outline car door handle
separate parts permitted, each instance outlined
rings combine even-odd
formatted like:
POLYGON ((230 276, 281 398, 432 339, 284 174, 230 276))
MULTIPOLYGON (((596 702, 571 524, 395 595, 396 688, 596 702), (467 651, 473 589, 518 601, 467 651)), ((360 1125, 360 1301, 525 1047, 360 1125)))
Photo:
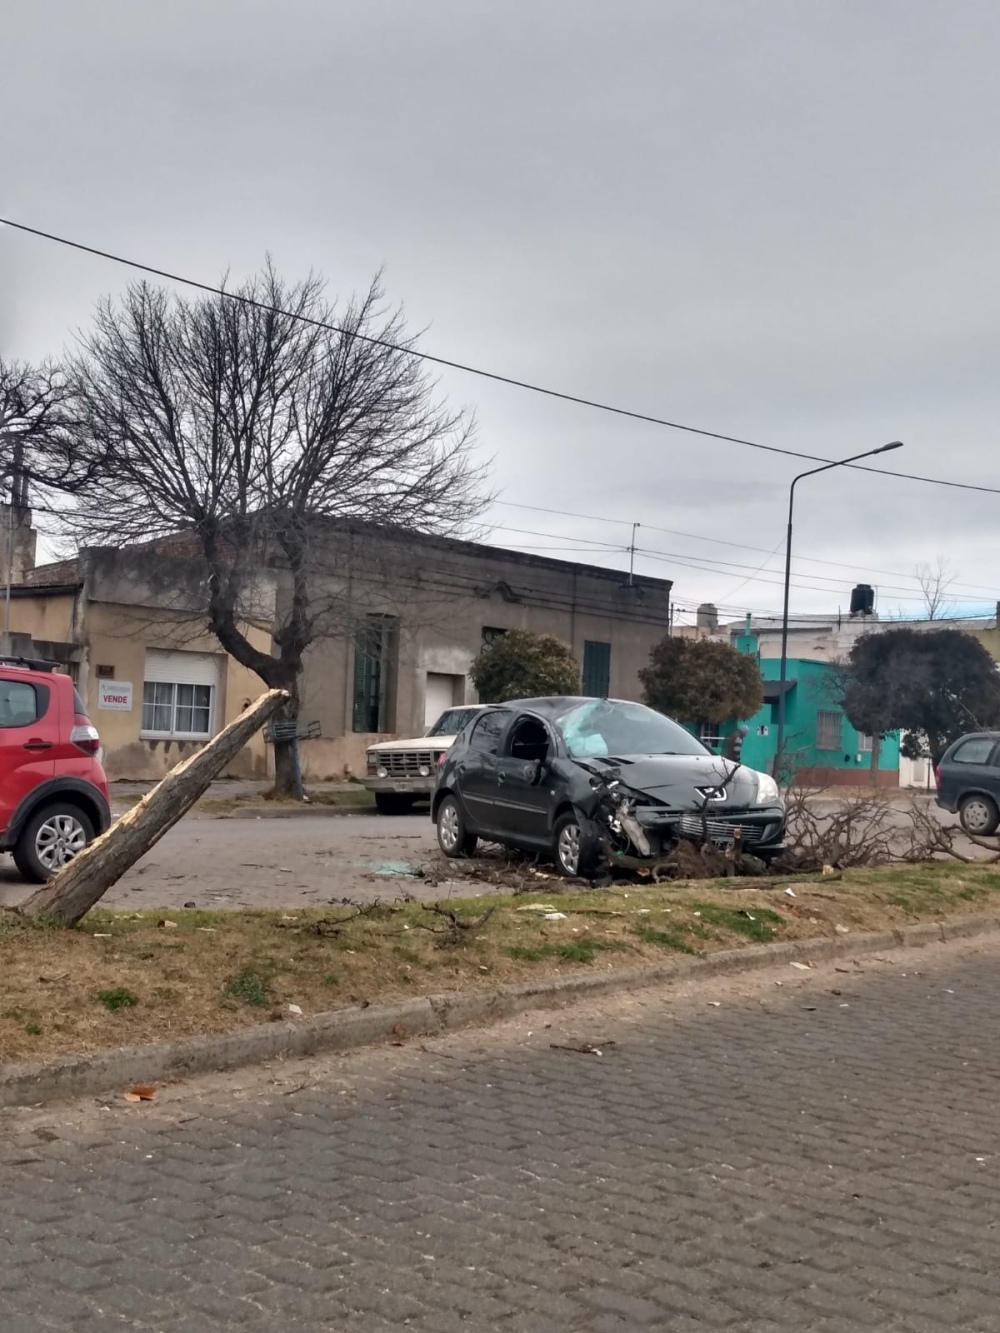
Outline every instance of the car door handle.
POLYGON ((41 751, 53 748, 53 743, 40 739, 34 738, 24 743, 23 748, 29 751, 41 751))
POLYGON ((502 769, 498 769, 496 775, 497 783, 501 785, 506 781, 506 772, 502 769))

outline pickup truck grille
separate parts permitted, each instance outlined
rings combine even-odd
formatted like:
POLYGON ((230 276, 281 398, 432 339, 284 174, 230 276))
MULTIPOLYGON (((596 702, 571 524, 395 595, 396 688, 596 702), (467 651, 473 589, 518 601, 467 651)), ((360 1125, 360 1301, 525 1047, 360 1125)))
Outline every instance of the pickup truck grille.
POLYGON ((711 818, 704 822, 700 816, 686 813, 678 822, 678 832, 681 837, 698 842, 704 839, 706 828, 709 841, 716 842, 733 842, 735 828, 742 829, 742 841, 744 845, 762 842, 773 830, 773 825, 750 822, 741 822, 739 817, 723 819, 711 818))
POLYGON ((375 766, 385 770, 389 777, 419 777, 421 767, 430 769, 433 775, 438 753, 427 750, 413 751, 391 751, 375 754, 375 766))

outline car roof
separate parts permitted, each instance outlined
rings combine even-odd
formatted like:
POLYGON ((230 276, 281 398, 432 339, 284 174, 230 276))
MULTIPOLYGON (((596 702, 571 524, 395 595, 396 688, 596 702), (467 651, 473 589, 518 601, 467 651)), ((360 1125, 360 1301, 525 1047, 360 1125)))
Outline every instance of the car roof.
POLYGON ((590 703, 623 703, 627 701, 589 696, 553 696, 545 697, 509 700, 502 703, 499 707, 559 716, 580 706, 590 703))

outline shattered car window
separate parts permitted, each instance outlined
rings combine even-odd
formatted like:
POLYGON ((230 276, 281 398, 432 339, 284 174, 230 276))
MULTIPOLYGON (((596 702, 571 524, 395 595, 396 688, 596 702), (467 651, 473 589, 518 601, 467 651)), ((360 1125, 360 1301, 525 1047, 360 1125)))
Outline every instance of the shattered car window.
POLYGON ((703 744, 678 724, 649 708, 639 704, 594 700, 574 708, 556 721, 572 758, 618 757, 655 754, 698 755, 709 753, 703 744))
POLYGON ((430 736, 451 735, 459 733, 469 723, 479 710, 474 707, 469 708, 459 708, 446 711, 426 734, 430 736))

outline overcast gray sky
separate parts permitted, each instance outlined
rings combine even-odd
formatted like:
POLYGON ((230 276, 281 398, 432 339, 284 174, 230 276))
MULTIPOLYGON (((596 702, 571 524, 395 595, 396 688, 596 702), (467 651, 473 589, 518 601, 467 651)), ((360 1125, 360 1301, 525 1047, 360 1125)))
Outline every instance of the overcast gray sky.
MULTIPOLYGON (((0 213, 203 280, 256 270, 268 249, 290 279, 317 267, 335 292, 350 293, 384 264, 388 290, 435 353, 573 393, 811 454, 842 457, 899 437, 907 444, 886 466, 1000 487, 1000 156, 1000 5, 990 0, 342 0, 5 0, 0 115, 4 169, 0 213)), ((477 410, 482 448, 495 456, 497 544, 581 549, 580 558, 625 566, 632 522, 640 522, 638 570, 674 578, 679 601, 766 610, 779 606, 787 485, 797 461, 616 418, 448 371, 444 391, 477 410), (529 505, 618 519, 615 525, 513 507, 529 505)), ((962 610, 989 612, 1000 595, 997 497, 853 472, 803 482, 798 507, 795 609, 834 611, 859 577, 879 585, 882 611, 913 604, 914 566, 945 554, 963 586, 954 591, 962 610)), ((122 288, 129 271, 7 231, 0 233, 0 353, 29 358, 62 351, 102 294, 122 288)))

